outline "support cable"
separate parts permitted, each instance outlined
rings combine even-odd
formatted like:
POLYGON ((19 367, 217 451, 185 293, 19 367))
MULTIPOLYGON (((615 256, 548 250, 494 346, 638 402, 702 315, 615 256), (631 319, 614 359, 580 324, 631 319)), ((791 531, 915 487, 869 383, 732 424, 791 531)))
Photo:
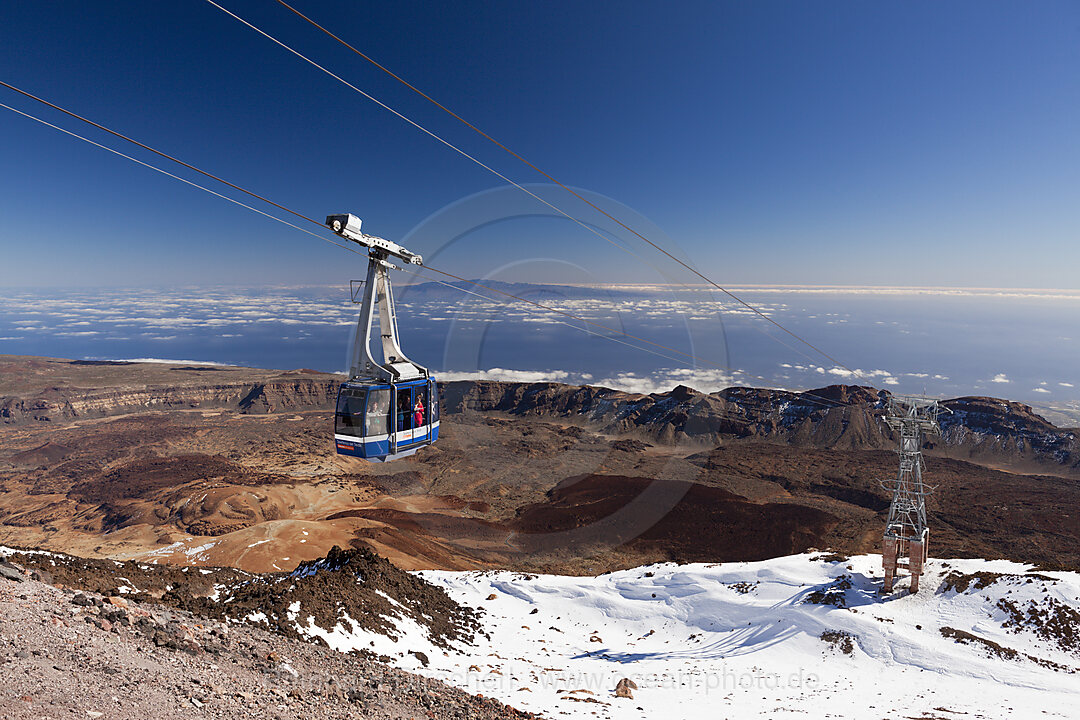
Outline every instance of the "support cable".
MULTIPOLYGON (((837 366, 869 382, 862 373, 852 369, 819 347, 784 326, 750 303, 723 287, 689 264, 611 214, 569 186, 560 181, 409 82, 283 0, 276 0, 279 4, 407 87, 556 185, 666 256, 707 283, 794 339, 810 348, 837 366)), ((509 183, 526 192, 558 212, 606 240, 604 236, 550 203, 541 199, 520 185, 378 100, 231 12, 211 0, 206 1, 360 93, 509 183)), ((814 360, 801 351, 795 350, 808 359, 814 360)))
POLYGON ((562 216, 572 221, 622 251, 644 262, 643 258, 626 246, 604 235, 587 224, 567 213, 522 185, 509 178, 462 149, 441 137, 395 109, 354 85, 328 69, 212 0, 205 1, 319 70, 378 105, 472 162, 537 200, 562 216))
MULTIPOLYGON (((101 149, 251 211, 355 254, 366 257, 366 253, 335 241, 206 187, 56 125, 38 117, 0 102, 0 107, 101 149)), ((622 331, 563 310, 512 294, 428 265, 423 264, 423 268, 460 282, 504 296, 518 302, 569 318, 593 327, 653 346, 729 373, 736 374, 768 382, 766 378, 709 361, 696 355, 622 331)), ((91 125, 197 172, 282 209, 299 218, 324 227, 316 220, 271 201, 193 166, 167 155, 137 141, 25 92, 17 91, 91 125)), ((827 407, 844 407, 843 403, 804 392, 799 394, 813 403, 827 407), (826 405, 819 401, 831 403, 826 405)), ((675 361, 675 359, 651 349, 634 345, 611 337, 603 333, 594 333, 637 349, 675 361)), ((484 295, 457 288, 480 297, 484 295)), ((590 333, 586 327, 576 328, 590 333)), ((6 87, 13 87, 0 81, 6 87)))
MULTIPOLYGON (((597 337, 605 338, 636 350, 647 352, 674 362, 683 362, 678 359, 619 339, 606 334, 597 332, 586 327, 562 320, 555 319, 551 321, 597 337)), ((495 299, 476 292, 430 276, 428 281, 474 296, 490 303, 497 301, 495 299)), ((523 299, 516 296, 511 296, 517 301, 523 301, 523 299)), ((422 265, 422 268, 433 269, 422 265)))
MULTIPOLYGON (((60 127, 35 116, 0 102, 1 107, 65 134, 162 174, 234 204, 252 211, 302 232, 352 252, 357 252, 348 246, 338 243, 331 239, 313 232, 220 193, 138 159, 73 132, 60 127)), ((309 218, 293 213, 308 220, 309 218)), ((230 183, 224 183, 234 187, 230 183)))
MULTIPOLYGON (((599 337, 618 343, 633 349, 646 352, 676 362, 681 361, 650 349, 638 346, 611 336, 591 330, 587 327, 579 326, 563 320, 552 320, 551 322, 559 324, 599 337)), ((488 302, 496 302, 495 299, 453 284, 428 276, 428 281, 474 296, 488 302)), ((717 411, 717 416, 734 421, 746 421, 747 417, 740 414, 732 408, 717 411)), ((838 405, 824 405, 817 401, 817 397, 804 392, 803 397, 812 403, 829 410, 838 405)), ((763 380, 766 379, 743 372, 735 369, 734 373, 746 375, 763 380)), ((842 406, 846 419, 849 406, 842 406)), ((776 399, 770 396, 770 406, 774 406, 776 399)), ((413 272, 418 273, 423 270, 424 266, 413 272)), ((510 296, 517 300, 523 300, 515 296, 510 296)), ((829 401, 828 397, 819 399, 829 401)))
POLYGON ((61 107, 1 80, 0 85, 36 101, 121 139, 138 146, 148 151, 225 185, 291 214, 298 218, 312 222, 322 227, 321 223, 295 212, 264 197, 247 190, 217 176, 207 172, 163 152, 157 150, 129 137, 61 107))

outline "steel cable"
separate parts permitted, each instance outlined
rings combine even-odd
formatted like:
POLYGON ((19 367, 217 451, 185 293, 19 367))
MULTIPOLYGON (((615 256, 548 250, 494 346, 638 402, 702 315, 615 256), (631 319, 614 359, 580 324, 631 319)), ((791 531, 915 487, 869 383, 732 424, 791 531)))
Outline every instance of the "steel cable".
MULTIPOLYGON (((790 330, 751 304, 720 285, 695 268, 579 193, 441 103, 380 63, 283 0, 276 0, 279 4, 416 93, 510 155, 604 216, 735 301, 791 337, 810 348, 837 366, 864 380, 870 382, 862 373, 852 369, 814 344, 790 330)), ((211 0, 206 1, 293 53, 435 138, 452 148, 482 167, 527 193, 606 240, 604 236, 550 203, 541 199, 518 184, 410 119, 274 38, 211 0)), ((808 359, 814 360, 801 351, 781 343, 808 359)))
MULTIPOLYGON (((210 194, 352 253, 366 257, 367 253, 355 249, 325 236, 320 235, 199 184, 56 125, 38 117, 0 102, 1 107, 60 132, 210 194)), ((768 382, 766 378, 710 361, 695 355, 587 319, 566 311, 512 294, 428 265, 423 268, 450 278, 506 297, 518 302, 569 318, 590 326, 671 352, 726 372, 768 382)), ((39 102, 192 170, 285 211, 295 216, 324 228, 323 224, 314 219, 281 205, 124 135, 1 81, 1 84, 39 102)), ((803 392, 799 394, 813 403, 827 407, 844 407, 843 403, 803 392), (831 404, 825 406, 820 400, 831 404)), ((656 351, 621 341, 602 333, 593 333, 669 360, 675 359, 656 351)), ((590 332, 586 327, 577 329, 590 332)), ((464 288, 456 288, 468 293, 464 288)))

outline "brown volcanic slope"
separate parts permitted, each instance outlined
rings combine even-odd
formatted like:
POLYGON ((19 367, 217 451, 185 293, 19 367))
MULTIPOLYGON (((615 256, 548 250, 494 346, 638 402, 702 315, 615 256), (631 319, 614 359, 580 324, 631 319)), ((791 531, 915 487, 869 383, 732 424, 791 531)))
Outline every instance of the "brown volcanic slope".
POLYGON ((753 561, 801 552, 828 534, 841 520, 837 517, 819 509, 788 502, 755 503, 720 488, 690 482, 611 475, 591 475, 567 479, 551 491, 544 502, 524 507, 510 524, 516 533, 514 543, 531 553, 558 551, 609 544, 618 537, 622 548, 631 553, 653 554, 678 562, 698 562, 732 558, 753 561), (665 498, 671 509, 661 514, 655 503, 665 498), (640 500, 646 492, 656 495, 651 500, 640 500))
MULTIPOLYGON (((201 565, 230 565, 251 571, 286 570, 324 555, 334 545, 372 548, 404 568, 518 568, 588 573, 657 560, 739 560, 827 547, 850 553, 875 549, 888 501, 877 480, 895 474, 894 440, 880 420, 885 394, 866 388, 836 386, 805 394, 737 388, 707 395, 683 387, 658 396, 553 384, 451 383, 444 388, 444 422, 440 442, 409 459, 379 466, 334 455, 330 436, 336 375, 161 364, 87 364, 55 359, 0 356, 0 543, 43 547, 89 556, 201 565)), ((1023 405, 988 398, 950 400, 944 438, 928 449, 928 478, 941 486, 931 502, 932 552, 941 555, 976 555, 1080 566, 1080 525, 1074 512, 1080 493, 1076 431, 1055 428, 1023 405)))

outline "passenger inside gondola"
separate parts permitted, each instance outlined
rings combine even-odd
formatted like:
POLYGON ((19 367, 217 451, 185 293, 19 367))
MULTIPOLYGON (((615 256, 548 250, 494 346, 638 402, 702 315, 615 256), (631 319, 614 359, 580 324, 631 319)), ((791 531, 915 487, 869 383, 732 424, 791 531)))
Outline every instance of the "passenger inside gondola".
POLYGON ((418 390, 418 395, 416 404, 414 407, 413 419, 415 427, 421 427, 424 422, 424 407, 422 399, 418 390))
POLYGON ((397 415, 398 431, 403 431, 412 429, 412 396, 411 389, 407 388, 398 389, 397 402, 397 415))
POLYGON ((367 411, 367 435, 372 436, 380 436, 388 433, 389 396, 391 391, 387 389, 375 389, 370 392, 367 411))

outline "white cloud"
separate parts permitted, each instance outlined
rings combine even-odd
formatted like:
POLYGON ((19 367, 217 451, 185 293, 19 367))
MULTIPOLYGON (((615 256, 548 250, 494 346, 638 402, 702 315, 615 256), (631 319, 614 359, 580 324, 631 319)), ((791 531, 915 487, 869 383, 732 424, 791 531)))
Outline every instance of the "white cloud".
POLYGON ((186 360, 180 360, 156 358, 127 358, 123 359, 119 359, 118 362, 147 363, 187 365, 200 365, 230 367, 237 367, 234 365, 224 363, 208 361, 186 360))
POLYGON ((1004 373, 1000 373, 995 375, 993 379, 989 382, 996 383, 1008 383, 1012 382, 1006 377, 1008 376, 1004 373))
POLYGON ((899 385, 899 380, 894 377, 888 377, 884 379, 884 384, 889 385, 899 385))
POLYGON ((482 380, 531 383, 538 382, 567 382, 570 378, 570 374, 565 371, 552 370, 542 371, 531 371, 497 368, 485 370, 460 372, 456 371, 448 371, 437 373, 437 379, 441 382, 448 382, 462 380, 482 380))
POLYGON ((1050 393, 1050 391, 1045 388, 1041 387, 1035 387, 1037 388, 1033 388, 1033 392, 1044 393, 1050 393))
POLYGON ((615 377, 603 378, 592 384, 596 386, 609 388, 629 393, 642 394, 662 393, 673 389, 677 383, 664 382, 653 378, 641 377, 631 374, 622 374, 615 377))
POLYGON ((1072 388, 1074 387, 1074 384, 1066 382, 1059 382, 1058 384, 1063 387, 1072 388))
POLYGON ((661 369, 649 375, 641 375, 631 372, 596 378, 590 373, 574 373, 558 370, 544 370, 538 371, 492 368, 487 370, 471 371, 447 371, 435 373, 439 382, 449 382, 463 380, 485 380, 511 382, 557 382, 575 385, 589 385, 638 394, 663 393, 671 390, 678 385, 685 385, 701 392, 715 392, 734 385, 732 375, 722 370, 687 368, 661 369))
POLYGON ((682 368, 683 369, 665 370, 653 374, 652 376, 665 386, 661 391, 668 390, 679 384, 686 385, 703 392, 713 392, 721 390, 734 384, 734 380, 731 374, 723 370, 717 369, 704 369, 682 368))
POLYGON ((640 376, 634 373, 621 373, 615 376, 600 378, 589 384, 637 394, 647 394, 668 392, 678 385, 685 385, 701 392, 715 392, 731 385, 731 377, 721 371, 714 371, 690 369, 677 369, 655 373, 649 376, 640 376))
POLYGON ((844 286, 762 286, 726 287, 733 293, 744 293, 814 295, 854 295, 921 296, 980 297, 1003 298, 1032 298, 1080 301, 1080 291, 1070 290, 1014 289, 931 287, 844 286))

